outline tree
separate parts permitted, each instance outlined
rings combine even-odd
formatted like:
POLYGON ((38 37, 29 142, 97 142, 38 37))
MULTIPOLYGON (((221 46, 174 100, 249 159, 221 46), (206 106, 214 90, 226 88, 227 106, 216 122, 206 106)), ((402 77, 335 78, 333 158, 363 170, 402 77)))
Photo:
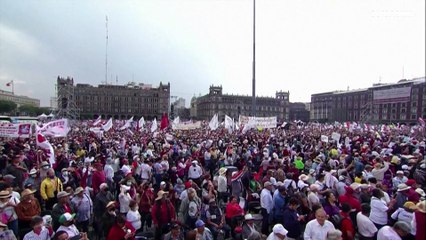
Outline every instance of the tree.
POLYGON ((33 116, 37 114, 39 108, 35 106, 31 105, 25 104, 19 107, 19 111, 20 115, 26 115, 33 116))
POLYGON ((0 112, 3 113, 10 113, 16 109, 17 108, 17 104, 11 101, 5 100, 0 100, 0 112))

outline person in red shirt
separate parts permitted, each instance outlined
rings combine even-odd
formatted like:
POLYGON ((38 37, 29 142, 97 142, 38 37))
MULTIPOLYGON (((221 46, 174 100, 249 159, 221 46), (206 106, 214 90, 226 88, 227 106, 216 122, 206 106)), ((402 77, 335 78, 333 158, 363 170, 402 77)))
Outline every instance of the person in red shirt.
POLYGON ((151 214, 152 218, 155 228, 155 239, 160 239, 160 237, 166 233, 167 233, 167 225, 176 219, 175 209, 173 205, 167 197, 168 193, 161 190, 157 193, 158 197, 155 199, 155 203, 153 205, 151 214))
POLYGON ((139 192, 141 196, 139 206, 139 210, 141 214, 141 223, 142 221, 141 229, 144 229, 145 223, 148 228, 151 228, 152 223, 151 216, 151 211, 154 201, 154 193, 152 189, 148 183, 143 183, 145 184, 142 184, 140 192, 139 192))
POLYGON ((350 205, 346 202, 342 204, 342 210, 339 214, 343 217, 341 221, 341 228, 340 228, 343 234, 342 235, 342 239, 345 240, 353 240, 355 236, 355 232, 354 227, 349 215, 352 209, 350 205))
POLYGON ((105 174, 103 170, 103 167, 101 163, 95 163, 94 165, 95 171, 93 172, 92 179, 92 185, 94 196, 99 192, 99 188, 102 183, 106 182, 106 178, 105 174))
POLYGON ((118 215, 116 218, 116 222, 112 227, 109 232, 107 237, 106 240, 134 240, 135 230, 132 225, 128 222, 126 222, 126 218, 122 215, 118 215))
POLYGON ((359 200, 355 197, 353 195, 354 191, 351 187, 347 186, 345 186, 345 191, 347 192, 343 195, 339 196, 339 202, 342 203, 347 203, 352 207, 350 208, 355 209, 356 212, 360 212, 361 210, 361 204, 359 200))
POLYGON ((239 204, 236 196, 232 196, 231 195, 230 200, 226 207, 225 211, 226 213, 225 218, 228 225, 233 226, 232 223, 232 219, 237 216, 242 216, 244 215, 244 211, 239 204))

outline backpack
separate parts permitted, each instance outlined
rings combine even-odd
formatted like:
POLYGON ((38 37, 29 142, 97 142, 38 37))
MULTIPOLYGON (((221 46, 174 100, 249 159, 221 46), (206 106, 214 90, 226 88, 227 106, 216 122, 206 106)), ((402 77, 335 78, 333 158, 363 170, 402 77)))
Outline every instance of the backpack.
POLYGON ((336 229, 341 229, 342 223, 343 220, 346 219, 350 220, 349 218, 345 217, 344 217, 340 214, 336 214, 331 216, 330 220, 336 229))

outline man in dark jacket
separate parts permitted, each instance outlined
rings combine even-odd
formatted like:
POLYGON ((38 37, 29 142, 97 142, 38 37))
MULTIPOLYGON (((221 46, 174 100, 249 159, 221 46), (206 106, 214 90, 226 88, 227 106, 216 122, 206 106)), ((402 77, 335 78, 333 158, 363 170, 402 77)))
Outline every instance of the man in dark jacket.
POLYGON ((55 232, 59 227, 60 226, 59 219, 62 214, 66 213, 66 212, 71 214, 75 213, 75 212, 69 200, 69 193, 65 192, 66 191, 62 191, 57 194, 58 203, 53 207, 52 212, 52 218, 53 228, 55 232))
POLYGON ((297 207, 298 209, 299 204, 298 200, 295 198, 291 198, 289 201, 287 208, 284 211, 283 216, 285 216, 283 219, 283 225, 285 229, 288 229, 287 237, 290 238, 294 239, 298 239, 301 235, 301 223, 304 219, 303 215, 299 216, 297 212, 297 207))

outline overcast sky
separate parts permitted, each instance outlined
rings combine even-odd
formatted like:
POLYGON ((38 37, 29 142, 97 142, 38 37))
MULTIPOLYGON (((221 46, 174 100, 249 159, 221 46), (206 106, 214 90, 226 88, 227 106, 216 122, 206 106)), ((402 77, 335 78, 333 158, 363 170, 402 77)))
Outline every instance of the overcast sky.
MULTIPOLYGON (((76 82, 97 85, 105 81, 105 19, 107 14, 109 33, 108 60, 108 82, 115 84, 124 84, 132 80, 158 86, 160 81, 171 84, 171 95, 186 98, 188 107, 190 97, 207 94, 210 85, 222 85, 224 93, 251 95, 252 67, 252 0, 151 0, 92 1, 82 0, 64 1, 54 0, 32 1, 0 0, 0 89, 7 90, 6 83, 14 79, 16 93, 41 99, 42 106, 50 106, 50 98, 55 95, 56 76, 72 76, 76 82)), ((290 101, 309 102, 311 94, 327 91, 366 88, 380 81, 384 83, 425 76, 425 0, 361 0, 357 1, 333 0, 257 0, 256 15, 256 67, 257 95, 262 96, 274 96, 277 90, 290 91, 290 101)))

